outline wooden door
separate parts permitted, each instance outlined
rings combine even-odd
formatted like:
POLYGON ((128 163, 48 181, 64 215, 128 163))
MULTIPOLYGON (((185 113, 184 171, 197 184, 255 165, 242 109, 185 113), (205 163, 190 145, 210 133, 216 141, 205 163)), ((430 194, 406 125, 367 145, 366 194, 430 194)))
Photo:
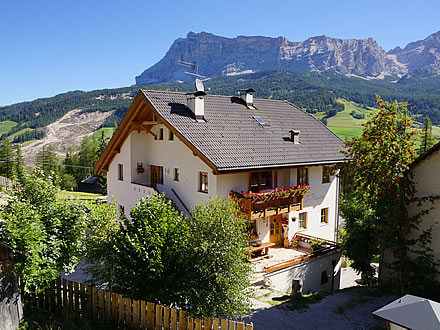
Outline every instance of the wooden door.
POLYGON ((158 184, 163 184, 163 167, 159 166, 151 165, 150 168, 150 182, 153 187, 154 187, 158 184))
POLYGON ((277 245, 281 245, 282 241, 282 215, 278 215, 276 216, 271 216, 270 219, 270 242, 274 243, 277 245))

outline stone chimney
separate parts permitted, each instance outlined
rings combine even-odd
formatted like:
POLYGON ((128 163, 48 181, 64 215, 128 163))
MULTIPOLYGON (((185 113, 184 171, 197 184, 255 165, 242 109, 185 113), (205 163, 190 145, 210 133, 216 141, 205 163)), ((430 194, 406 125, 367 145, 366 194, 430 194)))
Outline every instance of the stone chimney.
POLYGON ((204 96, 207 94, 203 91, 197 91, 195 92, 187 93, 187 104, 188 108, 192 111, 197 121, 204 121, 204 96))
POLYGON ((248 107, 253 107, 253 94, 255 91, 254 89, 250 88, 246 89, 240 89, 239 92, 241 99, 243 99, 248 107))
POLYGON ((300 131, 298 130, 291 130, 289 131, 290 135, 290 141, 294 143, 294 144, 298 144, 300 143, 299 136, 300 131))

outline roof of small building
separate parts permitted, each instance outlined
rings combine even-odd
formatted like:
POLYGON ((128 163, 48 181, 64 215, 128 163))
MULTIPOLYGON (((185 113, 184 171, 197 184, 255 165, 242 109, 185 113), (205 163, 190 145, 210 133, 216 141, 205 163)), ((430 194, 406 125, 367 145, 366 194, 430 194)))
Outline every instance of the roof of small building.
POLYGON ((219 172, 246 169, 252 169, 286 167, 317 164, 328 164, 343 161, 345 156, 338 151, 343 145, 342 140, 326 127, 322 122, 295 106, 285 101, 262 99, 254 99, 253 108, 248 108, 242 98, 216 95, 205 95, 204 100, 204 114, 205 122, 196 121, 190 109, 186 106, 187 102, 186 95, 182 93, 163 91, 153 91, 141 90, 161 117, 166 121, 190 143, 215 165, 219 172), (301 143, 295 144, 291 141, 289 130, 300 130, 299 137, 301 143), (268 125, 260 125, 254 117, 259 117, 268 125))
POLYGON ((422 154, 411 163, 410 167, 413 167, 420 163, 420 162, 424 160, 440 149, 440 142, 439 142, 422 154))
POLYGON ((393 323, 410 329, 440 329, 440 304, 434 301, 427 299, 407 294, 404 296, 373 312, 373 315, 380 317, 393 323))

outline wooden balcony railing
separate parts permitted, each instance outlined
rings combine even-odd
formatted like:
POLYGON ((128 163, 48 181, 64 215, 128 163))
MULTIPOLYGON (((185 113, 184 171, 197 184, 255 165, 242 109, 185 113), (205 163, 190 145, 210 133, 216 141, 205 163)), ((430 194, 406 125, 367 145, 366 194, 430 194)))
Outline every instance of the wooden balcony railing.
POLYGON ((277 197, 271 197, 261 200, 253 200, 245 198, 238 198, 236 199, 240 207, 242 213, 246 218, 251 220, 259 218, 287 213, 294 211, 302 210, 302 206, 303 196, 301 195, 277 197))

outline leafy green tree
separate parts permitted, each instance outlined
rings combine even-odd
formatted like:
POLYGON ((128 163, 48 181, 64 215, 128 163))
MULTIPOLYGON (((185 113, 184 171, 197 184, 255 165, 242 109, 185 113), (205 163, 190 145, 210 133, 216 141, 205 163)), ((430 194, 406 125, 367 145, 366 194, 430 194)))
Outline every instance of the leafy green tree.
POLYGON ((0 230, 0 239, 8 244, 12 251, 15 260, 14 267, 16 272, 23 281, 26 291, 30 286, 35 285, 42 289, 46 287, 63 272, 71 272, 77 264, 79 259, 83 253, 82 246, 82 241, 85 231, 84 225, 85 221, 84 212, 81 206, 58 202, 56 198, 58 191, 50 178, 46 178, 41 172, 35 171, 19 185, 14 187, 14 190, 9 192, 11 198, 0 214, 2 220, 0 230))
POLYGON ((427 115, 424 120, 424 125, 422 131, 421 138, 421 142, 419 150, 420 154, 428 150, 435 144, 435 140, 433 136, 432 135, 432 124, 430 119, 427 115))
POLYGON ((118 258, 119 254, 115 253, 114 239, 116 237, 122 223, 119 216, 119 209, 114 201, 111 203, 97 203, 88 205, 92 221, 89 223, 88 232, 84 240, 85 246, 85 261, 87 262, 86 271, 92 278, 91 282, 99 287, 106 286, 112 289, 118 277, 118 258))
POLYGON ((191 314, 230 317, 238 317, 249 311, 249 284, 250 266, 245 262, 246 256, 243 246, 246 238, 244 221, 238 217, 236 205, 232 201, 218 199, 212 200, 195 208, 191 220, 183 217, 162 194, 155 194, 145 197, 130 211, 131 219, 123 217, 118 219, 116 205, 91 208, 94 225, 89 229, 89 234, 86 239, 88 267, 87 272, 93 276, 92 282, 99 285, 106 285, 114 290, 131 296, 187 309, 191 314))
MULTIPOLYGON (((414 159, 416 155, 414 145, 416 132, 412 127, 412 122, 405 104, 385 102, 377 98, 378 110, 377 114, 364 124, 363 134, 347 143, 345 153, 350 160, 346 161, 341 168, 342 181, 344 182, 341 212, 347 223, 345 235, 342 240, 343 248, 354 261, 353 266, 367 278, 372 276, 373 272, 370 265, 373 255, 380 253, 383 257, 384 251, 390 251, 394 259, 390 266, 393 271, 394 277, 401 292, 405 291, 410 285, 411 278, 410 274, 418 271, 414 259, 409 258, 410 252, 416 247, 425 251, 425 261, 430 259, 429 252, 424 248, 429 232, 423 233, 419 238, 410 240, 407 235, 410 231, 418 229, 421 217, 408 218, 407 208, 413 199, 415 191, 413 182, 409 179, 409 165, 414 159)), ((434 268, 435 263, 430 263, 430 267, 434 268)))
POLYGON ((234 201, 217 197, 196 206, 192 212, 190 231, 186 260, 187 266, 185 283, 186 287, 185 294, 191 312, 196 315, 218 316, 234 318, 242 316, 250 311, 250 276, 252 269, 250 264, 246 262, 247 257, 244 248, 244 243, 247 239, 246 227, 245 222, 238 214, 238 208, 234 201))
MULTIPOLYGON (((103 283, 111 283, 113 289, 119 292, 127 294, 135 298, 141 298, 166 304, 176 304, 180 306, 185 303, 182 293, 182 289, 185 278, 182 273, 185 263, 185 250, 189 235, 189 224, 179 212, 161 194, 154 194, 141 199, 131 211, 131 220, 122 216, 121 223, 116 233, 109 232, 112 245, 111 249, 114 256, 113 273, 95 271, 95 281, 103 283)), ((89 255, 90 260, 101 259, 93 255, 89 255)), ((105 247, 109 245, 100 239, 95 241, 99 244, 104 242, 105 247)), ((104 251, 98 246, 90 251, 104 251)))

